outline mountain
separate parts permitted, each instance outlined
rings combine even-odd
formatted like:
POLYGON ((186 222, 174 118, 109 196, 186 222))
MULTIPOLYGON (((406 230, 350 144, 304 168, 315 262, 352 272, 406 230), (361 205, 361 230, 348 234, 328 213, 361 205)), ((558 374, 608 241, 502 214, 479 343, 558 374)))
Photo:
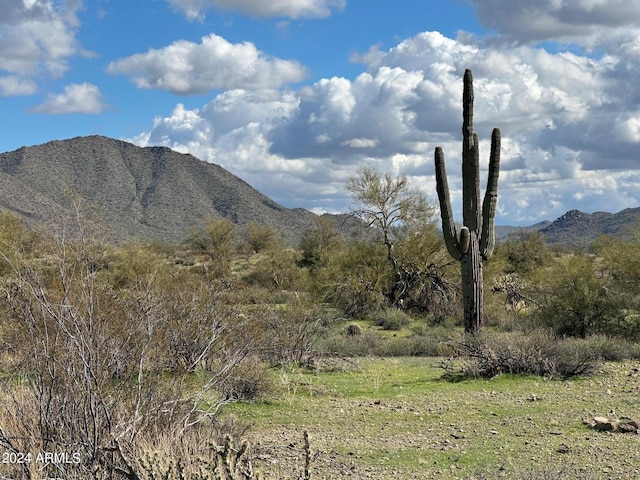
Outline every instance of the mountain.
POLYGON ((586 246, 601 235, 609 235, 626 238, 630 237, 631 233, 630 229, 640 221, 640 208, 629 208, 614 214, 606 212, 585 213, 578 210, 571 210, 540 230, 546 236, 548 243, 558 243, 570 246, 586 246))
MULTIPOLYGON (((220 166, 200 160, 188 154, 181 154, 165 147, 139 147, 126 142, 100 136, 89 136, 51 142, 0 154, 0 208, 14 213, 30 224, 42 225, 51 219, 73 211, 73 198, 94 212, 91 219, 106 230, 108 240, 115 241, 137 239, 176 242, 183 240, 192 229, 201 227, 208 216, 215 218, 228 218, 241 226, 253 221, 274 227, 290 242, 297 243, 303 230, 314 227, 315 214, 303 209, 289 209, 278 204, 220 166)), ((341 222, 339 216, 331 216, 339 227, 341 222)))
POLYGON ((587 213, 575 209, 567 212, 553 222, 543 221, 527 227, 499 226, 495 227, 497 243, 507 240, 510 234, 518 230, 539 231, 543 234, 549 244, 560 244, 570 247, 585 247, 602 235, 609 235, 621 238, 631 238, 633 229, 640 221, 640 208, 629 208, 616 213, 601 212, 587 213))

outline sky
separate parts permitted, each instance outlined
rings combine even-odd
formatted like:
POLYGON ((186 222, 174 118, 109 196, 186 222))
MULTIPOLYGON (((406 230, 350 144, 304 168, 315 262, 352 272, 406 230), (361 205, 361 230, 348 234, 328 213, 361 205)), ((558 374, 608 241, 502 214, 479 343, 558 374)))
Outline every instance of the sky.
POLYGON ((640 3, 628 0, 27 0, 0 0, 0 151, 86 135, 103 135, 144 146, 163 145, 222 166, 287 208, 303 207, 317 213, 349 211, 352 202, 344 186, 364 165, 408 179, 435 203, 434 147, 443 147, 453 206, 459 221, 461 200, 462 78, 465 68, 473 70, 475 99, 474 125, 480 139, 481 187, 485 186, 492 128, 503 131, 497 225, 527 225, 557 218, 570 209, 615 212, 640 205, 640 3))

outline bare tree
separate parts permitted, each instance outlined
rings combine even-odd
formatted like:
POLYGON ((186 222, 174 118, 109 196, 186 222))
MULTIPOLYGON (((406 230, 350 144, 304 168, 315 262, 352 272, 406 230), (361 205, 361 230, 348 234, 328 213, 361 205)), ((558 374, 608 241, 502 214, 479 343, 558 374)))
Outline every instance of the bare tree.
POLYGON ((354 213, 365 221, 369 227, 376 227, 381 232, 384 244, 387 250, 387 257, 396 270, 398 262, 394 250, 397 229, 404 225, 411 225, 430 221, 434 214, 434 207, 428 203, 425 195, 417 189, 409 186, 407 178, 403 176, 395 178, 388 173, 384 174, 370 167, 364 167, 359 171, 357 176, 349 180, 345 189, 351 194, 355 202, 354 213))
POLYGON ((357 176, 348 181, 346 188, 355 201, 353 213, 363 219, 369 227, 374 228, 380 233, 382 241, 386 248, 387 258, 394 274, 394 282, 387 296, 393 304, 407 308, 406 300, 411 291, 416 291, 416 285, 428 283, 438 287, 429 291, 447 293, 453 285, 444 280, 442 257, 436 256, 436 252, 443 244, 438 240, 430 246, 421 241, 423 248, 428 248, 429 252, 415 252, 413 260, 407 255, 396 251, 398 243, 427 234, 434 225, 435 208, 421 191, 410 186, 406 177, 394 177, 388 173, 384 174, 370 167, 365 167, 359 171, 357 176), (433 261, 426 263, 424 267, 418 266, 418 258, 424 259, 426 254, 433 257, 433 261))

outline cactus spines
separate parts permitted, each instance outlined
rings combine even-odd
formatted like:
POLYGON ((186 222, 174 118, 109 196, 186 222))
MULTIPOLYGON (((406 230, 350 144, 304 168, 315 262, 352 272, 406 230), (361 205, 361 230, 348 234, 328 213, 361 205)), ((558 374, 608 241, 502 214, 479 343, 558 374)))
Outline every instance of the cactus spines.
POLYGON ((463 124, 462 128, 463 140, 462 158, 463 224, 458 237, 452 211, 443 152, 439 146, 435 150, 435 167, 437 190, 439 200, 444 240, 449 254, 461 263, 464 310, 464 324, 466 333, 476 333, 480 331, 483 316, 482 261, 490 258, 495 244, 494 221, 496 209, 499 171, 501 134, 499 129, 494 129, 492 133, 488 180, 484 200, 480 205, 479 144, 477 135, 473 129, 473 78, 471 70, 467 69, 464 75, 463 100, 463 124))

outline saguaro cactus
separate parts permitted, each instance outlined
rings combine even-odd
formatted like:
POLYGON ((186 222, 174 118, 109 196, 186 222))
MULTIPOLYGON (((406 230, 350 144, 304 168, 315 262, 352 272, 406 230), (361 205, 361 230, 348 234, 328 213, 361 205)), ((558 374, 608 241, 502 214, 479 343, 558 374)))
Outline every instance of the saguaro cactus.
POLYGON ((500 156, 500 146, 501 134, 499 129, 495 128, 492 133, 488 181, 484 201, 480 205, 479 153, 478 136, 473 130, 473 79, 471 70, 466 69, 464 76, 463 101, 463 139, 462 162, 463 208, 463 224, 458 235, 454 221, 450 200, 443 152, 441 147, 435 148, 435 169, 443 232, 447 249, 450 255, 461 263, 465 332, 470 333, 479 333, 483 320, 483 287, 482 262, 491 256, 495 244, 494 224, 497 196, 500 156))

